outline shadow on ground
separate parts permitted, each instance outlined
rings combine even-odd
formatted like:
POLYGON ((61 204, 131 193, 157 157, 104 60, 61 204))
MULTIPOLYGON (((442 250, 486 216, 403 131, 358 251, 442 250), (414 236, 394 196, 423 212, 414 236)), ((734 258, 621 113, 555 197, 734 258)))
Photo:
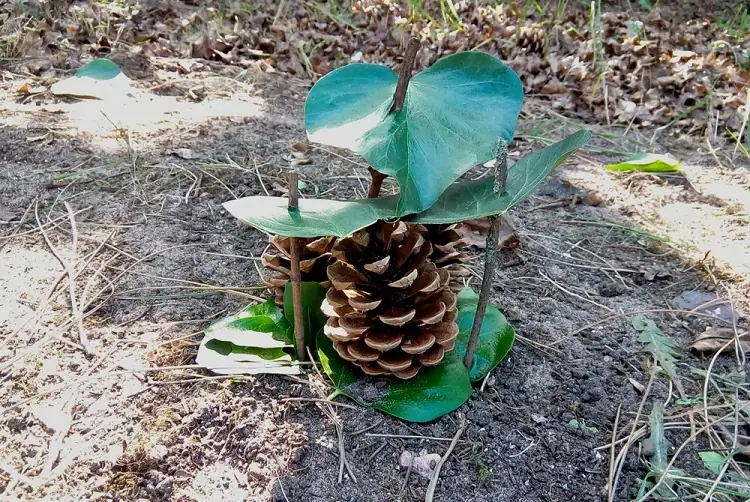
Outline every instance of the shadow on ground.
MULTIPOLYGON (((429 480, 398 466, 403 450, 443 453, 457 426, 455 413, 425 425, 407 424, 371 410, 336 407, 357 484, 345 474, 340 486, 337 438, 332 422, 312 403, 284 401, 290 397, 316 397, 314 373, 297 380, 270 376, 236 380, 214 380, 198 369, 173 367, 192 363, 199 332, 209 322, 263 295, 256 261, 268 243, 264 234, 234 222, 220 206, 225 200, 255 194, 283 195, 285 174, 295 161, 307 186, 303 196, 354 198, 365 193, 366 170, 357 158, 317 148, 296 156, 291 146, 305 139, 301 112, 306 84, 278 77, 265 77, 244 90, 258 106, 257 115, 184 122, 142 135, 112 126, 105 149, 100 143, 101 129, 82 132, 62 116, 17 111, 0 131, 0 218, 4 237, 0 241, 2 311, 11 315, 0 323, 0 398, 6 405, 0 417, 0 450, 10 470, 1 465, 0 488, 8 495, 62 499, 72 490, 80 499, 153 500, 269 500, 371 501, 422 500, 429 480), (67 290, 52 287, 63 270, 49 250, 53 245, 63 261, 72 259, 72 233, 77 238, 78 298, 88 316, 83 324, 97 356, 87 356, 76 347, 78 332, 71 318, 67 290), (32 488, 40 473, 53 478, 44 488, 32 488), (61 449, 47 467, 50 443, 61 449), (70 227, 68 205, 74 215, 75 231, 70 227), (50 242, 45 244, 36 216, 50 242)), ((443 470, 436 494, 443 500, 510 501, 564 500, 599 501, 606 496, 613 422, 620 407, 620 429, 632 419, 651 371, 629 318, 644 312, 685 352, 679 368, 687 397, 700 394, 700 384, 690 372, 707 368, 708 360, 690 355, 687 348, 693 336, 718 319, 683 315, 673 310, 673 299, 688 290, 718 291, 732 271, 686 259, 679 246, 648 226, 650 207, 673 203, 724 209, 730 205, 702 195, 680 178, 611 175, 602 170, 600 153, 581 152, 509 215, 521 238, 521 249, 502 252, 492 298, 522 335, 509 356, 461 410, 471 423, 443 470)), ((647 469, 635 453, 624 464, 614 500, 632 500, 647 469)), ((691 450, 676 465, 696 475, 709 475, 691 450)), ((654 378, 650 395, 663 400, 673 391, 665 378, 654 378)), ((667 433, 674 445, 686 438, 685 431, 667 433)), ((518 152, 532 149, 528 142, 518 141, 518 152)))

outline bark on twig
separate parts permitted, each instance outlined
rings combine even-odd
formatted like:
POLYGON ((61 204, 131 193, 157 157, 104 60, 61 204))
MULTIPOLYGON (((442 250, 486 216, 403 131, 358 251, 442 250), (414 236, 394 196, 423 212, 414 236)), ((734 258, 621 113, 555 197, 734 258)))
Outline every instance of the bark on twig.
MULTIPOLYGON (((290 252, 291 270, 290 281, 292 285, 292 292, 294 315, 294 328, 298 359, 302 362, 306 357, 304 328, 303 324, 302 301, 299 244, 297 238, 291 236, 290 241, 290 252)), ((293 211, 298 211, 298 172, 292 172, 289 176, 289 191, 288 210, 293 211)))
POLYGON ((453 451, 460 438, 467 426, 467 422, 462 413, 459 417, 459 427, 450 444, 446 452, 438 463, 428 485, 425 497, 425 502, 432 502, 434 497, 435 490, 440 476, 440 472, 444 464, 453 451))
POLYGON ((367 198, 376 198, 379 196, 383 180, 388 176, 377 171, 371 167, 368 167, 368 170, 371 176, 371 183, 368 191, 367 198))
MULTIPOLYGON (((417 54, 421 44, 418 40, 413 38, 409 41, 400 70, 396 89, 394 93, 394 102, 391 108, 390 112, 397 112, 403 107, 409 82, 417 54)), ((388 176, 368 166, 371 177, 371 183, 368 191, 367 198, 375 198, 379 196, 383 180, 388 176)))
MULTIPOLYGON (((501 218, 497 215, 489 216, 490 226, 486 242, 484 273, 476 311, 464 360, 464 364, 468 370, 471 370, 474 355, 490 295, 494 273, 494 263, 501 224, 501 218)), ((495 180, 493 191, 498 194, 504 194, 506 190, 507 174, 507 143, 501 139, 499 142, 495 168, 495 180)))
POLYGON ((408 84, 412 71, 416 56, 421 44, 417 39, 412 38, 408 43, 400 71, 397 86, 394 95, 394 103, 390 111, 393 112, 400 110, 403 106, 405 100, 408 84))

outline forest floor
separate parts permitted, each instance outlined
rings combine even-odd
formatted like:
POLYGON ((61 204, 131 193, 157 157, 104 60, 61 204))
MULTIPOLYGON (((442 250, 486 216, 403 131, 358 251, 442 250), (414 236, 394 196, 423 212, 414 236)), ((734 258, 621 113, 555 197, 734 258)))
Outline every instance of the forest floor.
MULTIPOLYGON (((747 152, 748 38, 736 20, 688 16, 671 1, 648 13, 606 4, 589 25, 588 7, 570 6, 545 17, 510 4, 477 11, 459 3, 457 27, 440 30, 426 12, 406 26, 392 20, 401 15, 386 3, 358 4, 353 14, 337 5, 293 1, 253 12, 226 12, 228 2, 217 2, 213 10, 177 1, 148 3, 138 12, 106 10, 98 3, 54 13, 55 21, 0 2, 0 93, 0 490, 2 500, 424 501, 428 478, 399 464, 403 451, 445 454, 463 412, 469 424, 440 473, 436 501, 626 501, 645 493, 666 473, 647 499, 745 500, 750 494, 746 455, 750 450, 750 417, 745 358, 750 292, 750 157, 747 152), (399 36, 411 30, 425 40, 420 68, 451 51, 474 48, 498 54, 520 73, 528 94, 511 149, 511 161, 584 127, 595 137, 509 214, 521 247, 500 252, 492 299, 520 334, 509 355, 461 409, 429 424, 409 424, 338 397, 332 415, 314 400, 328 384, 313 371, 299 377, 216 377, 193 364, 202 328, 264 296, 258 261, 268 237, 231 219, 221 203, 246 195, 284 194, 285 176, 295 163, 305 184, 302 197, 360 198, 370 180, 362 158, 312 144, 301 156, 294 145, 306 142, 303 104, 312 82, 346 59, 398 64, 399 36), (90 59, 94 53, 114 59, 140 92, 124 101, 83 100, 53 95, 48 88, 90 59), (641 313, 653 321, 680 353, 674 376, 659 372, 630 320, 641 313), (615 173, 603 167, 637 151, 668 152, 684 163, 673 173, 615 173), (617 36, 642 20, 660 46, 655 54, 617 36), (339 472, 342 447, 356 478, 339 472), (10 21, 19 22, 24 35, 2 33, 10 21), (606 94, 595 70, 603 63, 606 94), (78 343, 82 332, 89 338, 88 351, 78 343)), ((473 269, 482 269, 482 250, 474 249, 473 269)), ((47 2, 27 2, 25 9, 47 9, 47 2)))

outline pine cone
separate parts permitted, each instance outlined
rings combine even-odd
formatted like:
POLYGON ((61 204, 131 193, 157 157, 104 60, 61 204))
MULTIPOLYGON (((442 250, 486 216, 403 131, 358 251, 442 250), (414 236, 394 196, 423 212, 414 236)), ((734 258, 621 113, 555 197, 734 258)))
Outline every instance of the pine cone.
POLYGON ((464 287, 463 278, 470 276, 470 272, 463 264, 471 261, 471 255, 463 251, 469 247, 461 231, 462 222, 452 224, 439 224, 415 225, 414 227, 433 247, 431 259, 437 267, 446 269, 450 274, 450 288, 456 294, 464 287))
MULTIPOLYGON (((312 239, 298 238, 297 241, 300 248, 300 265, 301 281, 307 281, 320 282, 322 286, 326 288, 330 287, 326 272, 327 266, 334 260, 331 253, 331 249, 335 240, 334 236, 312 239)), ((290 279, 291 256, 290 237, 274 236, 269 240, 278 253, 269 250, 262 257, 262 265, 271 270, 271 274, 263 278, 264 282, 275 295, 275 302, 279 307, 283 306, 284 287, 290 279)))
POLYGON ((347 238, 337 241, 332 252, 337 261, 328 267, 328 276, 332 285, 321 308, 329 317, 324 333, 332 340, 334 348, 342 358, 359 366, 366 374, 374 376, 391 374, 402 379, 414 378, 422 366, 433 366, 439 364, 447 351, 453 350, 458 333, 456 296, 448 287, 450 276, 447 270, 439 269, 429 257, 433 252, 433 245, 424 238, 415 225, 379 222, 347 238))

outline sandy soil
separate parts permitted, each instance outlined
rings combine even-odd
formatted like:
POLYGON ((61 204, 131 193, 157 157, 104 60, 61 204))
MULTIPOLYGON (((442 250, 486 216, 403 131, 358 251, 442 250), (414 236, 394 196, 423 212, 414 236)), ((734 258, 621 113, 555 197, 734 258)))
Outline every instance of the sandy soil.
MULTIPOLYGON (((346 453, 358 481, 345 474, 340 485, 336 425, 312 402, 287 399, 318 396, 312 387, 325 385, 314 372, 298 378, 264 377, 217 379, 191 366, 202 327, 264 294, 256 262, 268 242, 264 234, 234 222, 220 205, 231 198, 268 192, 278 196, 292 159, 292 144, 305 140, 301 108, 309 84, 285 77, 204 67, 193 75, 204 80, 205 98, 196 102, 184 86, 165 84, 176 76, 167 66, 149 74, 123 64, 140 88, 150 90, 141 114, 65 99, 18 100, 12 82, 4 84, 0 133, 0 490, 5 500, 151 500, 404 501, 424 499, 428 479, 398 466, 402 451, 444 453, 458 425, 456 412, 424 426, 408 424, 339 398, 336 418, 343 426, 346 453), (90 341, 89 352, 81 350, 81 333, 90 341), (64 266, 76 277, 71 291, 64 266)), ((692 371, 706 368, 709 360, 689 353, 689 341, 707 326, 726 326, 720 319, 732 305, 741 313, 748 298, 750 176, 743 166, 715 167, 711 155, 686 154, 684 174, 667 176, 612 174, 602 167, 612 157, 590 149, 575 156, 509 215, 520 235, 521 249, 502 253, 492 298, 522 335, 510 355, 460 410, 470 423, 442 471, 436 494, 439 500, 512 501, 606 500, 611 436, 619 408, 620 429, 634 417, 649 379, 649 362, 628 319, 644 311, 684 352, 679 368, 687 397, 699 394, 702 382, 692 371), (675 297, 697 290, 727 300, 704 317, 679 313, 675 297)), ((349 154, 313 147, 300 169, 306 196, 361 197, 367 184, 366 166, 349 154)), ((614 500, 631 500, 646 472, 641 455, 626 459, 614 500)), ((540 104, 530 100, 522 117, 515 153, 540 147, 526 137, 545 118, 540 104)), ((695 454, 696 443, 675 465, 697 475, 709 475, 695 454)), ((664 378, 654 378, 650 396, 664 399, 674 391, 664 378)), ((666 434, 674 446, 687 437, 685 430, 666 434)))

